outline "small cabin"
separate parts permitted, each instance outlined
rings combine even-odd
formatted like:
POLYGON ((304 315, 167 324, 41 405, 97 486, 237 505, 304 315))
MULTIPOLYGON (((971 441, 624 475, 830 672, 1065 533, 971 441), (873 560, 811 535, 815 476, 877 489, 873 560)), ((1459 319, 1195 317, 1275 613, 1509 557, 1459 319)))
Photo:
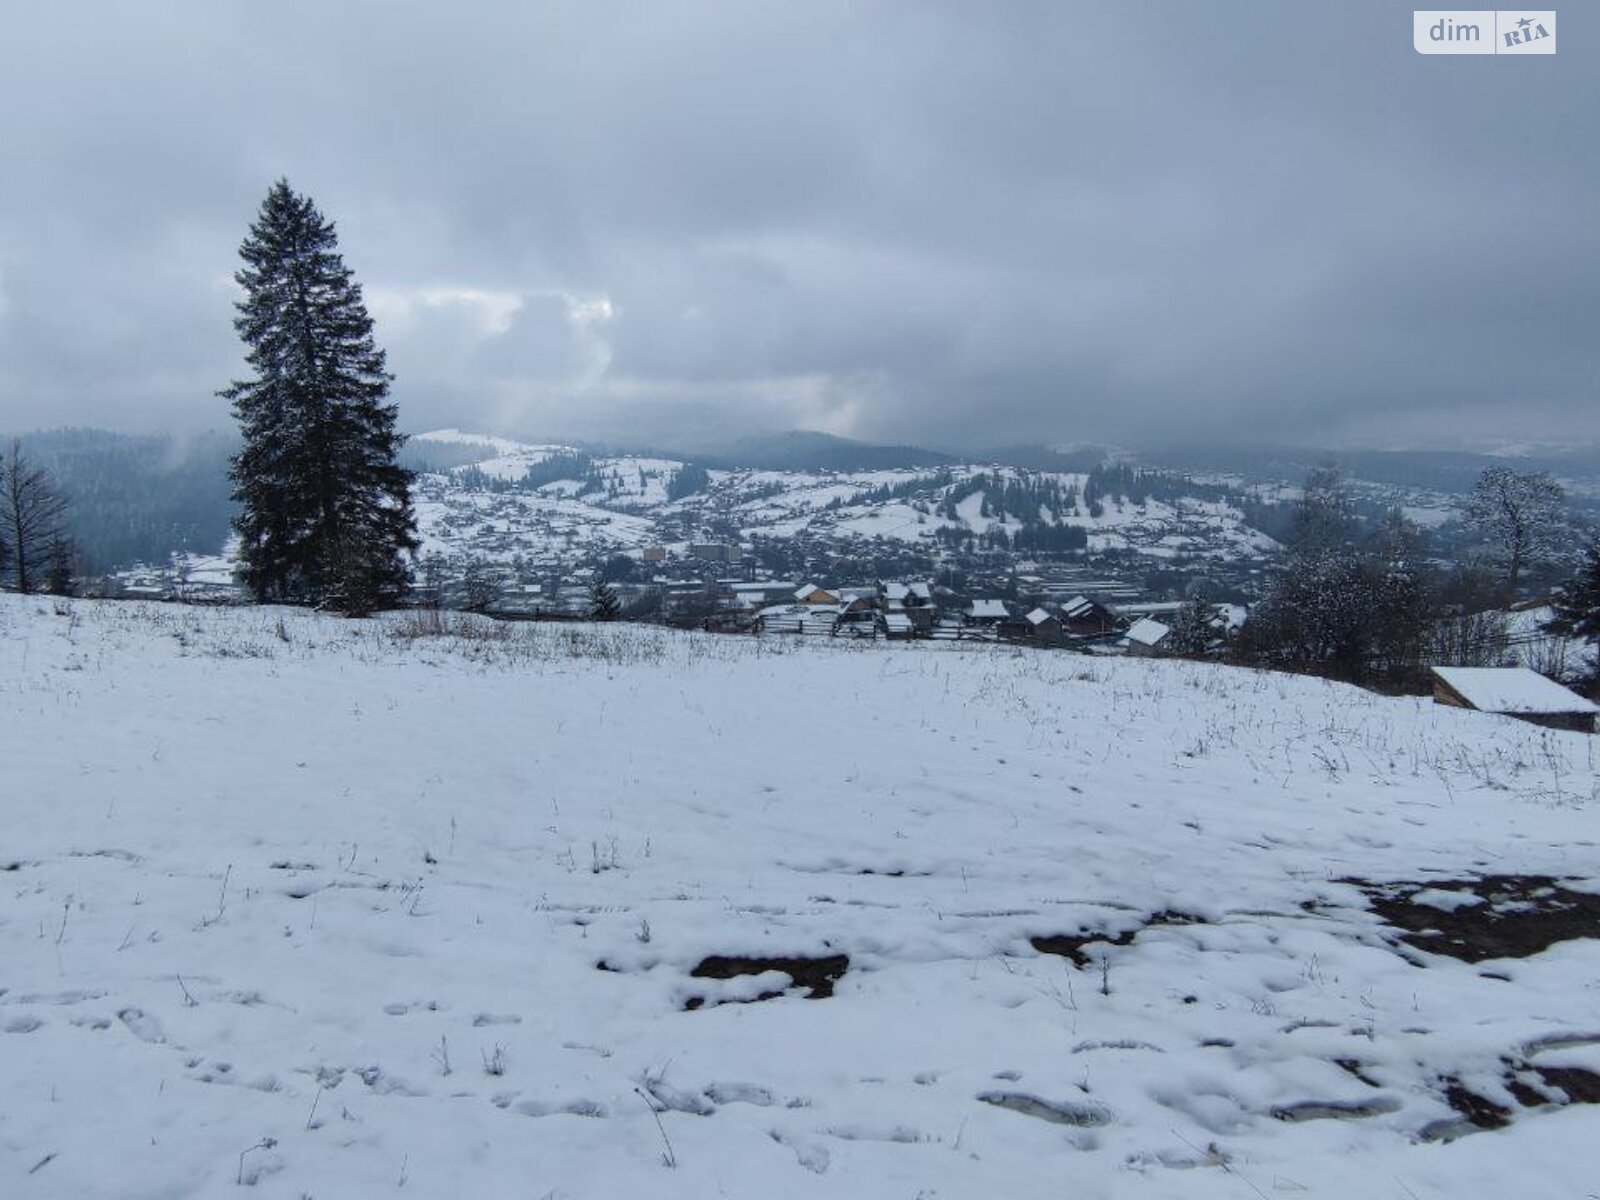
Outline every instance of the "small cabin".
POLYGON ((1121 644, 1130 654, 1141 655, 1153 655, 1163 652, 1163 643, 1170 633, 1170 626, 1148 617, 1143 617, 1136 621, 1129 627, 1121 644))
POLYGON ((1061 623, 1064 632, 1076 637, 1090 637, 1103 636, 1114 632, 1118 627, 1117 615, 1104 605, 1089 599, 1081 594, 1072 598, 1061 606, 1061 623))
POLYGON ((1441 704, 1510 716, 1546 727, 1594 733, 1600 706, 1526 667, 1473 668, 1469 667, 1433 667, 1434 699, 1441 704))
POLYGON ((1011 614, 1005 602, 996 598, 981 598, 973 600, 966 612, 969 623, 983 625, 995 625, 1010 619, 1011 614))
POLYGON ((795 590, 792 597, 794 602, 802 604, 812 605, 835 606, 839 604, 839 598, 837 594, 822 587, 808 583, 795 590))
POLYGON ((1025 620, 1029 629, 1030 636, 1039 640, 1052 643, 1060 641, 1063 635, 1063 628, 1060 620, 1056 615, 1041 607, 1036 607, 1026 614, 1025 620))

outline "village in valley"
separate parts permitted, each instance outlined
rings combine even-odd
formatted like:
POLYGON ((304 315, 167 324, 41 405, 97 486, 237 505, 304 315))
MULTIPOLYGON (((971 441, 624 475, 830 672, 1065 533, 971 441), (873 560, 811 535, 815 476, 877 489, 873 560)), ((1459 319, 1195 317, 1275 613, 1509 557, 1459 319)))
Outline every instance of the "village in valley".
MULTIPOLYGON (((1142 465, 1124 451, 1038 451, 1044 462, 956 461, 920 450, 840 445, 843 453, 904 459, 863 464, 704 467, 683 458, 598 452, 448 429, 417 435, 407 447, 421 537, 410 603, 517 621, 616 619, 724 633, 860 640, 986 642, 1087 653, 1226 658, 1277 574, 1302 491, 1289 477, 1294 467, 1188 470, 1142 465)), ((1466 519, 1462 471, 1431 473, 1427 458, 1399 476, 1341 477, 1354 513, 1371 528, 1399 520, 1415 540, 1407 553, 1444 577, 1486 553, 1466 519)), ((1437 621, 1432 665, 1532 667, 1572 681, 1591 668, 1593 649, 1545 629, 1552 612, 1537 589, 1486 618, 1484 597, 1463 597, 1462 618, 1437 621)), ((227 550, 222 555, 179 552, 163 565, 125 568, 103 584, 109 594, 204 603, 237 603, 245 599, 227 550)), ((1600 483, 1580 460, 1567 481, 1567 505, 1579 527, 1596 516, 1600 483)))

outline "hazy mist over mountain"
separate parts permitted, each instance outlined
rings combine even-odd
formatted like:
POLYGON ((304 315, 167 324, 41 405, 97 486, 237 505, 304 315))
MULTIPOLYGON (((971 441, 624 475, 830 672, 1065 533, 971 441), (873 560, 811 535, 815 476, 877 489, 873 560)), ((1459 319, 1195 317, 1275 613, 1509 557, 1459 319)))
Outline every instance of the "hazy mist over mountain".
POLYGON ((1421 56, 1411 46, 1410 12, 1386 3, 1193 5, 970 5, 469 3, 442 8, 286 3, 262 9, 188 1, 153 8, 92 2, 14 11, 0 53, 0 131, 9 150, 0 204, 0 426, 88 425, 134 431, 228 429, 227 405, 213 394, 244 369, 231 323, 237 248, 268 184, 284 175, 332 217, 387 348, 403 425, 415 431, 449 425, 555 439, 709 447, 801 429, 948 451, 1038 443, 1178 444, 1237 440, 1370 447, 1593 442, 1600 281, 1595 30, 1568 14, 1560 53, 1536 58, 1421 56))

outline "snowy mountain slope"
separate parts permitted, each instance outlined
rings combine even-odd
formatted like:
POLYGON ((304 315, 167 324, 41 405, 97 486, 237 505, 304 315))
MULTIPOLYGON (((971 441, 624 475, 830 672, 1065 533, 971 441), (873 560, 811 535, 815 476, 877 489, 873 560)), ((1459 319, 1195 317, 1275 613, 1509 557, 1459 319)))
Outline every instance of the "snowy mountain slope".
POLYGON ((1578 898, 1600 891, 1593 739, 1307 680, 1200 665, 916 646, 839 647, 617 627, 456 625, 462 637, 406 637, 421 617, 347 623, 295 611, 54 602, 0 596, 0 755, 8 766, 0 838, 0 1195, 38 1197, 231 1195, 238 1179, 274 1195, 982 1197, 1581 1196, 1592 1190, 1593 1116, 1538 1074, 1600 1069, 1600 943, 1568 939, 1530 956, 1470 962, 1404 945, 1351 879, 1418 885, 1403 910, 1448 924, 1482 907, 1461 879, 1548 874, 1578 898), (1504 1113, 1507 1127, 1468 1135, 1466 1093, 1504 1113))
MULTIPOLYGON (((942 531, 983 536, 999 530, 1013 537, 1025 527, 1020 515, 995 505, 994 488, 1025 481, 1082 496, 1089 477, 1083 473, 1039 472, 976 463, 933 467, 838 472, 712 469, 706 490, 672 501, 667 488, 684 463, 669 459, 629 455, 590 457, 568 447, 530 445, 449 430, 420 435, 415 442, 483 446, 484 461, 423 476, 417 490, 419 521, 427 550, 556 563, 589 551, 631 551, 645 544, 682 544, 689 531, 733 528, 741 538, 813 534, 841 540, 887 538, 930 549, 942 531), (507 491, 531 470, 563 454, 574 464, 571 477, 507 491), (462 528, 481 527, 486 510, 502 523, 487 542, 461 538, 462 528), (618 513, 636 521, 606 521, 618 513)), ((1058 512, 1039 510, 1037 522, 1049 527, 1083 529, 1090 550, 1136 549, 1158 558, 1183 554, 1215 558, 1259 555, 1273 548, 1271 539, 1246 525, 1241 511, 1220 501, 1193 498, 1139 503, 1110 499, 1092 508, 1086 500, 1058 512)))

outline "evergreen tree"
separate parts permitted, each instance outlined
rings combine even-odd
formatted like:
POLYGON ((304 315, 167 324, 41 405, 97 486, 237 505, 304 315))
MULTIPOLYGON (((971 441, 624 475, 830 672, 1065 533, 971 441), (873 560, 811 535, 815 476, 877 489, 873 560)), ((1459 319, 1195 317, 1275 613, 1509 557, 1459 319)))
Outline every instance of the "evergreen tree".
POLYGON ((1580 637, 1591 642, 1600 642, 1600 540, 1595 540, 1587 547, 1584 564, 1576 576, 1559 589, 1553 600, 1554 616, 1546 627, 1554 632, 1580 637))
POLYGON ((413 475, 396 461, 404 437, 395 430, 396 410, 387 400, 390 381, 359 287, 338 253, 334 225, 281 178, 270 190, 240 250, 245 265, 234 277, 244 290, 235 323, 254 375, 219 393, 231 401, 245 444, 232 460, 230 474, 241 510, 233 524, 241 539, 242 579, 258 599, 323 603, 355 616, 402 594, 409 579, 404 556, 418 547, 409 490, 413 475))
POLYGON ((1162 646, 1170 653, 1187 656, 1198 656, 1206 654, 1221 639, 1215 624, 1216 609, 1196 593, 1191 596, 1173 618, 1168 636, 1162 646))
POLYGON ((685 463, 674 475, 667 487, 667 496, 670 501, 675 501, 707 490, 710 485, 710 477, 706 468, 697 464, 685 463))
POLYGON ((52 540, 48 549, 48 563, 44 589, 54 596, 69 596, 77 594, 78 574, 75 566, 76 550, 70 539, 63 535, 59 535, 52 540))
POLYGON ((609 583, 596 583, 591 590, 591 619, 598 621, 614 621, 621 617, 621 604, 616 591, 609 583))

